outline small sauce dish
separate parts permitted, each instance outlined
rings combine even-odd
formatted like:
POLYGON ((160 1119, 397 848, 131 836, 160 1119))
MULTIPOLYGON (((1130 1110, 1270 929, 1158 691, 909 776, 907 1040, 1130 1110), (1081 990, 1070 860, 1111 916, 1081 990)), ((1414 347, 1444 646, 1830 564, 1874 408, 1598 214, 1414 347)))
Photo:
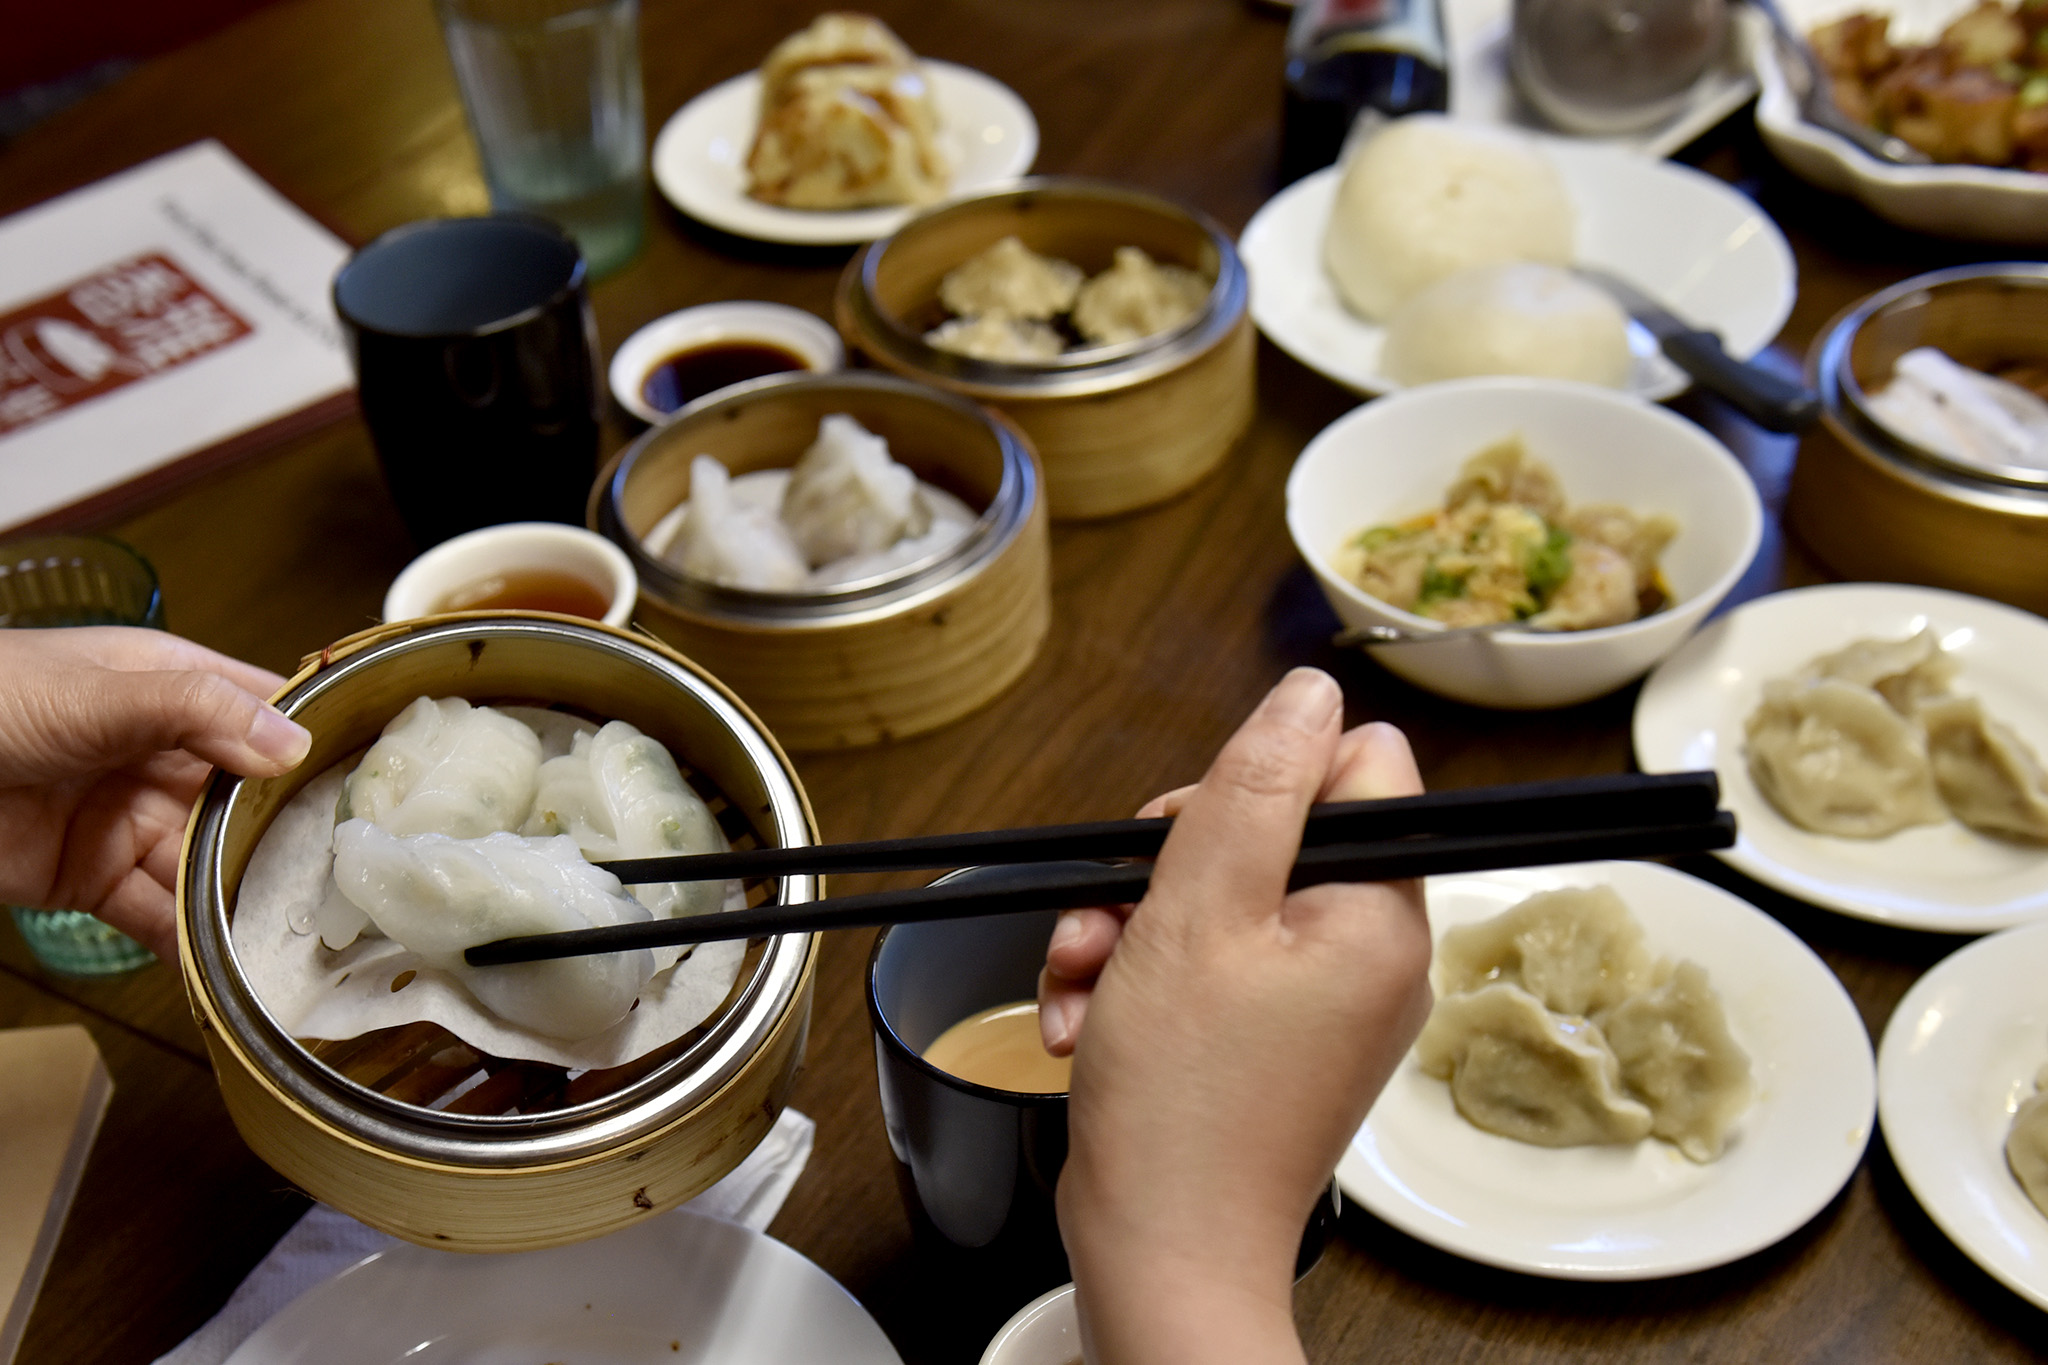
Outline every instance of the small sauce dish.
POLYGON ((800 371, 829 372, 844 366, 844 348, 834 329, 821 318, 803 310, 769 302, 741 301, 702 305, 667 314, 638 329, 617 349, 609 369, 609 387, 620 407, 650 425, 658 425, 695 400, 730 385, 776 373, 800 371))
POLYGON ((487 527, 450 539, 415 559, 394 580, 384 599, 383 618, 389 623, 457 610, 538 610, 587 617, 618 628, 628 624, 638 597, 638 577, 630 558, 610 540, 581 528, 554 523, 528 522, 487 527))

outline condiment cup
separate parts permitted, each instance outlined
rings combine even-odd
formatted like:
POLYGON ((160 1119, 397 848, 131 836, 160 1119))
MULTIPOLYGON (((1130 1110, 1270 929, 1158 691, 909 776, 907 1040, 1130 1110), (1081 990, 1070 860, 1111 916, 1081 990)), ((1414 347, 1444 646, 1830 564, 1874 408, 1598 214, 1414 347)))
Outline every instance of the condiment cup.
POLYGON ((523 522, 484 528, 450 539, 412 561, 393 582, 384 599, 383 616, 387 622, 410 620, 447 610, 451 596, 496 575, 521 572, 553 572, 584 580, 609 603, 601 620, 612 627, 625 627, 632 614, 639 590, 638 575, 628 555, 606 538, 581 528, 546 522, 523 522))
POLYGON ((1379 663, 1413 684, 1452 699, 1501 709, 1538 709, 1570 705, 1603 695, 1639 677, 1678 646, 1735 586, 1755 556, 1761 540, 1762 510, 1754 484, 1729 449, 1693 423, 1638 398, 1590 385, 1555 380, 1488 378, 1434 384, 1400 392, 1359 408, 1330 425, 1303 450, 1287 483, 1289 532, 1344 626, 1392 626, 1420 632, 1445 627, 1373 597, 1336 570, 1338 548, 1361 531, 1435 510, 1466 460, 1491 444, 1520 435, 1531 454, 1555 470, 1569 504, 1618 503, 1642 513, 1670 513, 1681 527, 1660 561, 1673 601, 1666 609, 1622 625, 1575 632, 1478 634, 1429 647, 1375 646, 1368 650, 1379 663))
POLYGON ((1074 1285, 1070 1283, 1048 1291, 1019 1310, 992 1339, 980 1359, 980 1365, 1072 1365, 1083 1356, 1074 1285))
POLYGON ((614 354, 607 379, 613 396, 623 409, 650 425, 660 425, 681 409, 665 411, 646 401, 646 382, 661 363, 681 353, 721 342, 761 342, 787 350, 803 358, 807 371, 823 373, 843 368, 846 352, 831 324, 807 311, 772 302, 730 301, 687 308, 658 317, 630 335, 614 354))

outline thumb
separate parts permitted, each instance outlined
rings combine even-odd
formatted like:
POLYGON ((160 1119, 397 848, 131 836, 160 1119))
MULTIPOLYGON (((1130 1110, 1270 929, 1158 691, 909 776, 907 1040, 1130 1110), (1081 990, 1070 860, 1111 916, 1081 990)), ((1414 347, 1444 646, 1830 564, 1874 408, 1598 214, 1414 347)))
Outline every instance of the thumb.
POLYGON ((117 767, 161 751, 183 750, 205 761, 242 776, 273 776, 295 767, 310 749, 310 734, 258 696, 218 674, 205 671, 135 671, 97 669, 75 676, 78 684, 65 690, 55 730, 68 740, 55 745, 80 773, 117 767))

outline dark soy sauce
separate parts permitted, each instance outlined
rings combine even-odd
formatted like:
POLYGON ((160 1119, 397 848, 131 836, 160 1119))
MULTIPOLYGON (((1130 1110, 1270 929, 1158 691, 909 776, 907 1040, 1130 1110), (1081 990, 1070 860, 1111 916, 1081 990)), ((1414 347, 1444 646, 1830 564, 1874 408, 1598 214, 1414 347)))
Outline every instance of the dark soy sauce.
POLYGON ((763 376, 806 369, 805 357, 774 343, 749 339, 715 341, 673 354, 654 365, 642 381, 642 396, 649 406, 664 413, 674 412, 696 399, 727 386, 763 376))

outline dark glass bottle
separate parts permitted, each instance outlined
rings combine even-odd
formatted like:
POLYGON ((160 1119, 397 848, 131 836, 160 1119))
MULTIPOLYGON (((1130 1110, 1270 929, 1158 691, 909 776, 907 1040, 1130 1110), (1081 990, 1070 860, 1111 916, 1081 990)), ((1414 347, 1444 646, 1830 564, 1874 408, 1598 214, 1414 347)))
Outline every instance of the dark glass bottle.
POLYGON ((1425 111, 1447 111, 1449 90, 1448 62, 1440 0, 1304 0, 1290 26, 1284 79, 1282 183, 1289 183, 1334 162, 1356 117, 1368 108, 1390 117, 1425 111))

